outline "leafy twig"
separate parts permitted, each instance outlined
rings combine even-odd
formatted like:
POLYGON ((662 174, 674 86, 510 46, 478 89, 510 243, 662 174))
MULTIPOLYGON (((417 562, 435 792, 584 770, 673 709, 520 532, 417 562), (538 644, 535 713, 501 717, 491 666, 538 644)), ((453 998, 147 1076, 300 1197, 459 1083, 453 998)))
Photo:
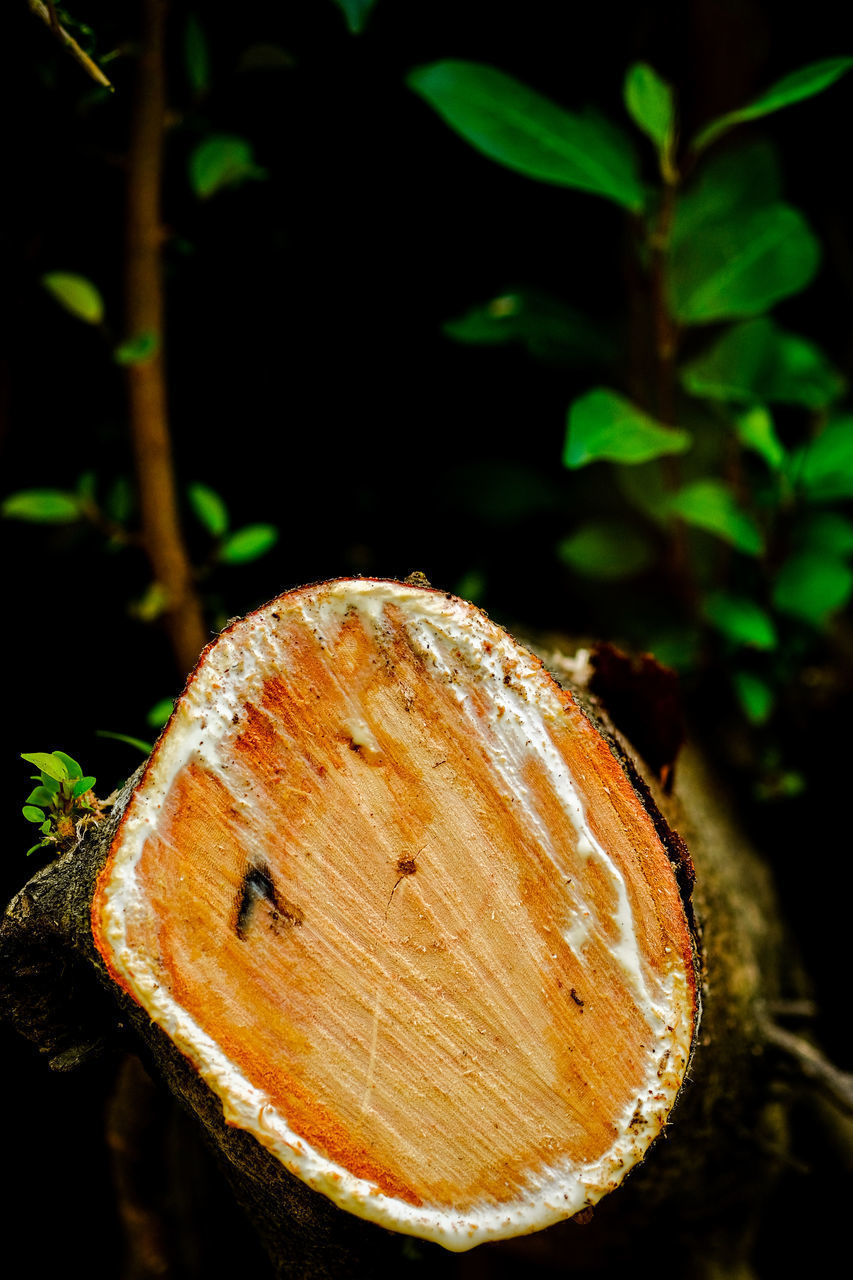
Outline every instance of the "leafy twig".
POLYGON ((113 92, 114 86, 104 73, 63 26, 59 23, 53 3, 44 3, 40 0, 28 0, 30 10, 46 24, 57 38, 69 51, 74 58, 94 81, 113 92))

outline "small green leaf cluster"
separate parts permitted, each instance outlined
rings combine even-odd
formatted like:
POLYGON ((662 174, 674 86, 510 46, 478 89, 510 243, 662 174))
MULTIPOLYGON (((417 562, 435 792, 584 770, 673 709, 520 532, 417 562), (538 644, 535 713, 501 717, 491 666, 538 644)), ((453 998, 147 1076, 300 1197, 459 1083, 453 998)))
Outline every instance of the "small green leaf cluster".
POLYGON ((21 758, 40 771, 31 777, 38 785, 30 792, 22 811, 25 819, 37 827, 42 838, 27 851, 27 856, 42 848, 51 847, 57 852, 63 852, 75 844, 84 828, 102 817, 102 806, 93 794, 96 778, 85 774, 78 762, 62 751, 23 753, 21 758))
POLYGON ((605 198, 630 214, 638 270, 645 273, 654 356, 636 400, 607 382, 616 361, 598 326, 573 307, 539 293, 508 291, 444 326, 449 337, 473 345, 522 344, 539 359, 600 370, 601 382, 580 394, 568 407, 563 463, 573 473, 596 464, 615 468, 616 488, 634 512, 580 524, 558 546, 557 555, 573 572, 610 582, 646 573, 667 543, 687 547, 688 596, 695 600, 696 619, 737 659, 731 666, 733 689, 747 718, 759 724, 772 714, 774 657, 790 643, 802 647, 797 628, 818 631, 853 597, 853 523, 830 505, 853 498, 853 417, 838 408, 846 382, 823 351, 807 338, 782 328, 768 311, 810 284, 820 265, 821 247, 802 213, 784 200, 774 148, 760 140, 714 152, 711 144, 730 131, 822 92, 853 68, 853 58, 838 57, 805 67, 777 82, 748 105, 714 120, 682 144, 675 91, 650 65, 638 62, 626 72, 623 95, 626 114, 652 147, 658 171, 654 186, 644 181, 642 156, 629 133, 594 113, 567 110, 491 66, 448 60, 414 70, 408 84, 459 134, 483 154, 525 177, 605 198), (777 406, 785 411, 785 433, 777 430, 777 406))
POLYGON ((214 547, 210 558, 212 563, 240 565, 256 560, 271 550, 278 540, 279 533, 277 527, 268 523, 254 523, 230 532, 230 517, 225 500, 209 486, 196 482, 188 486, 187 495, 190 506, 197 520, 214 540, 214 547))
POLYGON ((134 536, 127 527, 134 508, 132 487, 127 476, 119 476, 107 486, 102 500, 97 495, 98 484, 94 473, 86 472, 80 476, 74 490, 39 488, 23 490, 7 495, 0 503, 0 513, 4 518, 39 524, 58 525, 87 522, 106 534, 112 547, 117 547, 133 541, 134 536))

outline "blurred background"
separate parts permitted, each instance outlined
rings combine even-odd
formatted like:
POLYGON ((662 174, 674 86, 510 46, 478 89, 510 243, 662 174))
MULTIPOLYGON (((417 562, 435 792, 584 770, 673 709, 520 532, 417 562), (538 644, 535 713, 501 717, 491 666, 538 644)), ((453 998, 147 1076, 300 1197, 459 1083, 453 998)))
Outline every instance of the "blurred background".
MULTIPOLYGON (((45 858, 20 812, 30 782, 19 752, 63 750, 80 760, 104 796, 136 768, 188 674, 164 625, 166 608, 141 542, 127 382, 155 354, 164 359, 181 526, 208 635, 291 585, 349 574, 401 577, 416 569, 512 626, 650 651, 678 671, 689 724, 738 799, 745 827, 775 868, 782 902, 815 985, 816 1031, 831 1057, 851 1068, 843 904, 853 888, 846 818, 853 658, 853 424, 847 387, 853 374, 853 196, 848 178, 853 79, 840 64, 830 83, 690 150, 702 128, 799 68, 853 54, 848 14, 825 0, 793 14, 767 0, 701 0, 580 6, 533 0, 514 10, 475 0, 225 6, 169 4, 165 54, 167 100, 161 246, 166 316, 162 340, 128 329, 124 293, 130 138, 144 5, 80 1, 54 16, 114 87, 99 85, 51 28, 50 9, 21 3, 6 15, 8 92, 0 311, 0 548, 9 635, 1 797, 9 817, 1 883, 5 900, 45 858), (637 199, 534 178, 472 146, 449 85, 413 71, 453 58, 496 67, 577 118, 590 107, 637 199), (675 93, 677 137, 662 106, 625 105, 626 72, 647 63, 675 93), (773 244, 733 285, 724 268, 767 233, 773 244), (601 414, 640 443, 641 459, 602 443, 601 414)), ((4 1206, 17 1230, 49 1209, 58 1229, 39 1244, 44 1274, 88 1255, 93 1203, 102 1217, 106 1252, 88 1273, 115 1276, 120 1252, 101 1133, 111 1065, 57 1078, 4 1028, 4 1071, 13 1117, 6 1163, 18 1194, 4 1206)), ((783 1184, 762 1256, 768 1276, 781 1255, 805 1265, 816 1229, 829 1234, 846 1185, 829 1152, 805 1137, 783 1184), (808 1227, 791 1225, 791 1211, 805 1202, 808 1227)))

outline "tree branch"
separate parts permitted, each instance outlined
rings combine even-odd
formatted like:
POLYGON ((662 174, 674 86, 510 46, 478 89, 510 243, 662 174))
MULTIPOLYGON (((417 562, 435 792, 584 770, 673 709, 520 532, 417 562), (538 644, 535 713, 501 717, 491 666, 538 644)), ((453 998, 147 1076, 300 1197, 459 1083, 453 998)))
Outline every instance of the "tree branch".
POLYGON ((128 336, 153 335, 158 341, 151 357, 126 366, 130 419, 141 511, 143 540, 156 581, 163 587, 166 596, 165 623, 178 665, 184 673, 193 666, 208 637, 180 526, 168 418, 164 354, 164 295, 162 273, 162 233, 160 214, 165 107, 165 46, 166 0, 143 0, 143 26, 129 148, 126 239, 126 324, 128 336))
POLYGON ((772 1022, 766 1021, 763 1029, 766 1040, 795 1063, 801 1074, 816 1086, 841 1113, 853 1117, 853 1074, 842 1071, 832 1063, 809 1041, 780 1027, 772 1022))
POLYGON ((114 87, 108 78, 64 27, 59 23, 52 3, 46 4, 39 0, 29 0, 30 11, 42 20, 50 29, 56 37, 69 51, 74 58, 85 70, 89 76, 99 84, 113 91, 114 87))

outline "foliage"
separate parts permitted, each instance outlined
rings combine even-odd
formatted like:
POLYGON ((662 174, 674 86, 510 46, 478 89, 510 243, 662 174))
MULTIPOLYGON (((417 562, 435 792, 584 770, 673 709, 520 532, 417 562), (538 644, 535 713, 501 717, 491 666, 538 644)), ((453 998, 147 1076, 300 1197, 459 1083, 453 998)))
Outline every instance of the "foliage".
MULTIPOLYGON (((710 643, 725 646, 734 695, 751 725, 766 724, 776 703, 774 685, 804 651, 804 629, 823 629, 853 595, 853 524, 838 511, 819 512, 829 522, 817 523, 815 510, 853 497, 853 419, 838 408, 846 383, 825 353, 806 336, 787 330, 768 314, 776 304, 808 287, 819 269, 822 249, 804 214, 783 199, 777 154, 768 143, 755 138, 717 150, 712 144, 738 127, 822 92, 853 67, 853 58, 841 57, 808 66, 785 77, 744 107, 712 121, 679 148, 678 108, 673 88, 646 62, 628 68, 623 93, 626 114, 654 149, 659 175, 656 191, 644 184, 634 140, 626 130, 591 112, 568 111, 490 65, 446 60, 413 71, 408 83, 461 137, 482 153, 520 175, 597 195, 630 213, 637 269, 645 278, 654 350, 643 387, 594 386, 569 404, 562 462, 569 470, 611 468, 622 497, 611 518, 581 522, 556 547, 560 560, 575 574, 602 581, 622 581, 646 573, 660 554, 662 566, 679 564, 676 597, 687 601, 710 643), (786 432, 780 435, 772 409, 784 413, 786 432)), ((450 338, 476 344, 519 342, 550 363, 611 366, 605 347, 592 357, 589 344, 599 325, 562 300, 517 292, 501 296, 444 326, 450 338)))
POLYGON ((51 849, 54 854, 64 852, 76 844, 85 828, 103 817, 104 804, 95 797, 93 790, 97 779, 85 774, 77 761, 62 751, 23 753, 21 758, 40 771, 31 778, 38 784, 30 793, 22 809, 23 817, 37 827, 42 838, 27 851, 29 855, 41 849, 51 849))
POLYGON ((104 304, 100 293, 93 283, 81 275, 65 272, 52 272, 42 276, 42 283, 45 288, 66 311, 88 324, 97 325, 102 323, 104 315, 104 304))

